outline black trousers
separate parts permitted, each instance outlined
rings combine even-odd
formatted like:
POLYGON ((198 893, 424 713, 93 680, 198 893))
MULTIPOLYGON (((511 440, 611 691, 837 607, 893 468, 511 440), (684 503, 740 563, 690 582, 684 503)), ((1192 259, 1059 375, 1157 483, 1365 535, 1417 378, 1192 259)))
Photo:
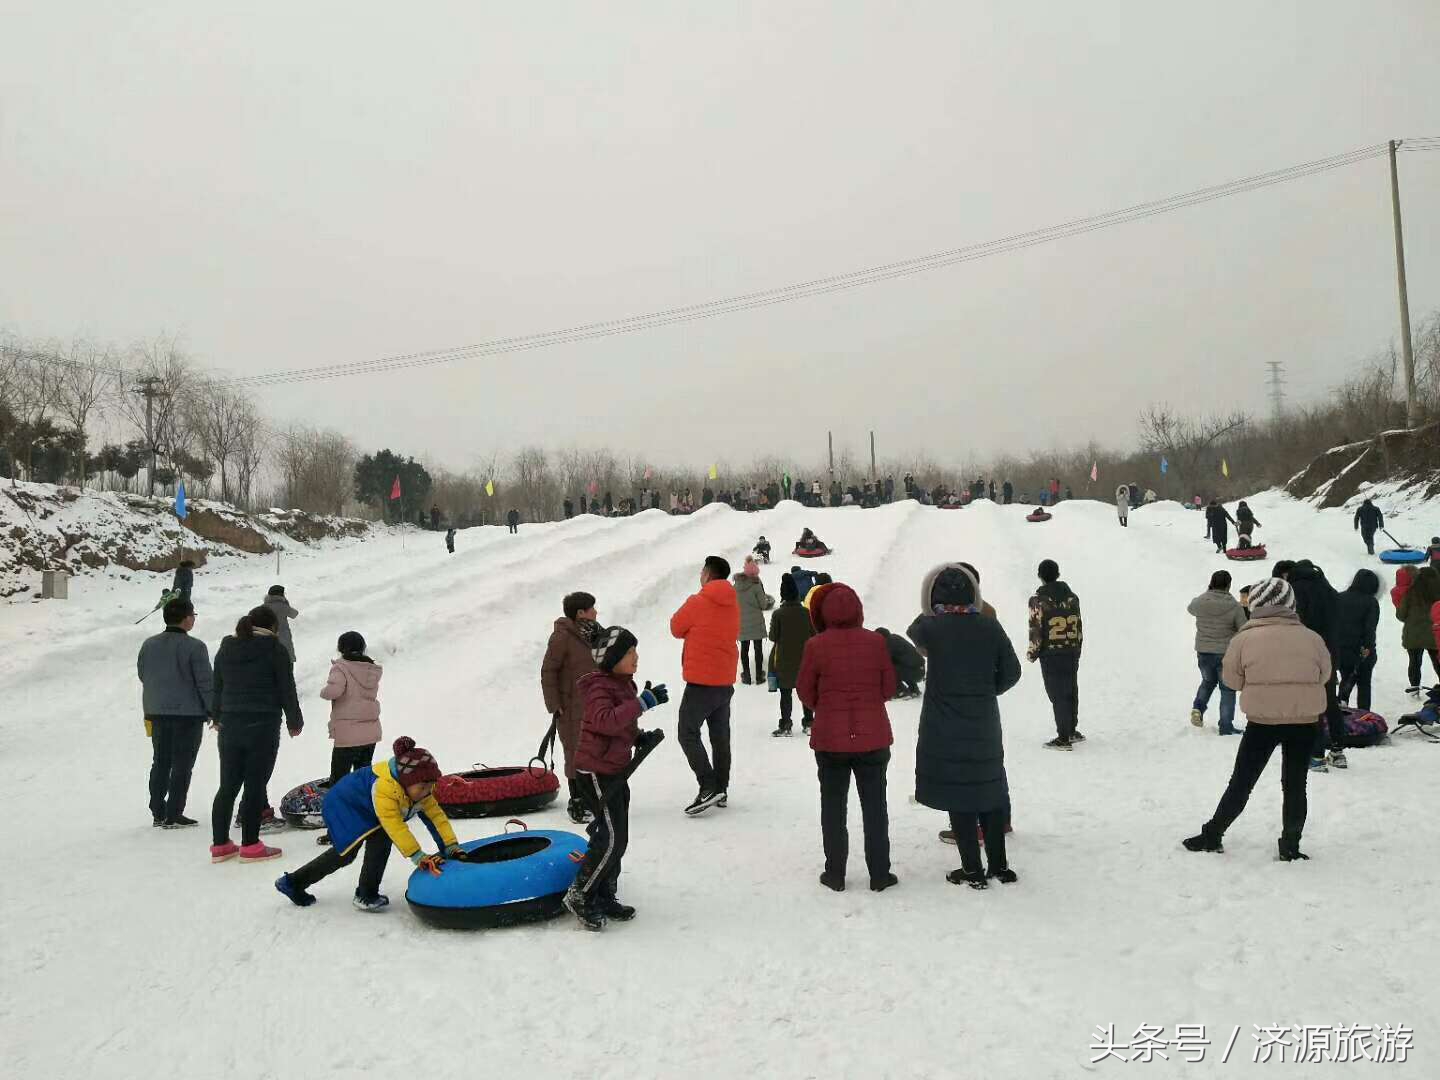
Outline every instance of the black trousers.
POLYGON ((1317 726, 1315 722, 1278 725, 1251 722, 1244 727, 1231 778, 1205 831, 1218 839, 1240 815, 1276 747, 1280 747, 1282 754, 1281 778, 1283 794, 1282 827, 1284 835, 1298 840, 1303 830, 1308 810, 1306 790, 1310 756, 1317 726))
POLYGON ((590 843, 576 879, 576 886, 588 897, 615 897, 623 858, 628 848, 628 824, 630 793, 627 781, 621 776, 601 776, 593 773, 579 772, 576 778, 581 798, 593 817, 587 828, 590 843))
POLYGON ((757 639, 752 642, 742 640, 739 644, 739 651, 743 676, 748 678, 751 674, 749 655, 752 645, 754 656, 754 682, 758 684, 765 680, 765 674, 763 658, 763 641, 757 639))
POLYGON ((1367 548, 1367 553, 1373 555, 1374 553, 1374 542, 1376 530, 1370 529, 1366 529, 1362 527, 1361 532, 1362 538, 1367 548))
POLYGON ((1420 686, 1422 677, 1422 657, 1428 654, 1432 667, 1440 677, 1440 656, 1435 649, 1407 649, 1409 686, 1420 686))
POLYGON ((1312 751, 1312 757, 1323 757, 1327 748, 1343 749, 1345 729, 1340 704, 1338 666, 1332 653, 1332 671, 1325 688, 1327 704, 1325 712, 1314 727, 1312 751))
POLYGON ((332 747, 330 774, 330 782, 332 786, 351 772, 360 771, 373 764, 375 743, 357 746, 345 747, 332 747))
POLYGON ((850 782, 853 773, 862 813, 866 866, 872 880, 883 878, 890 872, 890 850, 886 793, 886 773, 891 756, 890 749, 884 749, 862 753, 815 752, 821 800, 821 824, 826 873, 844 879, 848 860, 849 840, 847 819, 850 782))
POLYGON ((223 719, 218 741, 220 764, 220 781, 212 809, 212 841, 218 845, 229 841, 231 815, 238 795, 240 799, 241 843, 247 845, 258 842, 260 817, 267 804, 266 786, 272 774, 278 752, 280 733, 279 715, 250 717, 226 715, 223 719))
POLYGON ((1041 655, 1039 659, 1045 688, 1053 707, 1058 738, 1068 741, 1078 727, 1078 667, 1080 652, 1072 650, 1041 655))
POLYGON ((1220 522, 1212 527, 1211 534, 1211 538, 1217 547, 1217 553, 1226 550, 1228 543, 1228 522, 1220 522))
POLYGON ((149 718, 152 724, 152 765, 149 777, 149 800, 152 816, 167 821, 173 821, 184 812, 194 764, 201 745, 205 721, 205 717, 154 716, 149 718))
POLYGON ((1378 659, 1377 654, 1373 649, 1368 657, 1355 657, 1342 662, 1339 666, 1340 683, 1338 693, 1339 701, 1348 703, 1352 690, 1356 695, 1356 704, 1359 709, 1367 710, 1371 707, 1372 695, 1372 675, 1378 659))
POLYGON ((677 739, 702 790, 714 792, 728 790, 731 768, 731 702, 734 692, 734 686, 714 687, 687 683, 679 708, 677 728, 677 739), (708 755, 700 731, 708 725, 713 761, 708 755))
POLYGON ((962 870, 968 874, 981 871, 979 830, 983 829, 986 861, 990 870, 995 871, 1008 868, 1005 840, 1005 828, 1009 815, 1008 796, 1005 808, 983 812, 949 811, 949 817, 961 858, 962 870))
MULTIPOLYGON (((781 687, 779 691, 780 699, 780 728, 790 730, 793 723, 793 704, 795 696, 794 690, 781 687)), ((802 724, 807 725, 813 723, 813 714, 811 709, 802 703, 802 724)))
POLYGON ((384 872, 393 844, 383 828, 378 828, 361 844, 356 844, 343 856, 333 848, 328 849, 300 869, 289 874, 291 881, 300 888, 307 890, 322 879, 353 862, 363 846, 364 854, 356 895, 368 898, 378 896, 384 872))

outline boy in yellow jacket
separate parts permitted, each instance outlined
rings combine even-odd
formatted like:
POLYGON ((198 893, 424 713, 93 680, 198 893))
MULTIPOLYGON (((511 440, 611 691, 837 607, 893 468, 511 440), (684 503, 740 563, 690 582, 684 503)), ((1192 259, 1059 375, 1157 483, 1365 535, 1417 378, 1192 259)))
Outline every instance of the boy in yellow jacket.
POLYGON ((418 867, 438 876, 445 857, 459 851, 459 844, 449 821, 433 794, 442 774, 433 756, 408 737, 400 737, 393 745, 395 756, 368 769, 348 774, 325 795, 322 812, 334 846, 295 872, 284 874, 275 882, 276 889, 301 908, 316 902, 308 889, 322 879, 354 861, 363 843, 365 853, 353 906, 362 911, 377 912, 388 906, 388 898, 378 892, 392 845, 418 867), (442 854, 425 855, 408 827, 408 820, 420 813, 442 854))

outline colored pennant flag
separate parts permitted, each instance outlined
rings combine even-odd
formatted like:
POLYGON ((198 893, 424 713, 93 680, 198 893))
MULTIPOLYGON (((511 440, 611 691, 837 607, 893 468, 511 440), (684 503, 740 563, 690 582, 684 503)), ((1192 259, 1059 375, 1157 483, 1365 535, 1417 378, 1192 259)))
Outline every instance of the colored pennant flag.
POLYGON ((485 488, 487 496, 493 497, 495 493, 495 488, 493 483, 493 479, 487 481, 485 488))
POLYGON ((653 472, 651 467, 647 466, 644 471, 644 479, 648 481, 653 478, 653 472))
POLYGON ((1160 467, 1161 474, 1164 475, 1168 473, 1168 459, 1162 456, 1160 467))
POLYGON ((178 485, 174 503, 174 508, 177 518, 182 520, 187 517, 187 505, 185 488, 182 480, 178 485))
POLYGON ((1228 468, 1228 461, 1222 457, 1222 475, 1227 478, 1231 475, 1228 468))
POLYGON ((390 494, 389 499, 393 501, 401 498, 402 492, 400 479, 397 473, 394 480, 390 494))
POLYGON ((1093 462, 1090 474, 1090 478, 1092 482, 1098 481, 1098 462, 1093 462))
POLYGON ((718 479, 718 469, 717 465, 713 464, 709 467, 708 478, 709 480, 713 481, 718 479))
POLYGON ((592 497, 598 493, 598 481, 593 480, 588 483, 587 490, 592 497))

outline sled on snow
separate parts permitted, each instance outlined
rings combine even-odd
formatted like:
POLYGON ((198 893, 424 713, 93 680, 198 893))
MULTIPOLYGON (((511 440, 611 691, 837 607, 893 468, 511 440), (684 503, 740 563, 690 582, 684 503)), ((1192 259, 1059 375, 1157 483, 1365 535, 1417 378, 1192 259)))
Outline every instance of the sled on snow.
POLYGON ((1042 510, 1037 510, 1026 515, 1026 521, 1035 523, 1049 521, 1054 516, 1050 513, 1042 510))
POLYGON ((815 558, 827 556, 833 553, 833 549, 824 545, 817 547, 797 547, 793 549, 792 555, 796 557, 807 558, 815 558))
POLYGON ((1257 561, 1267 558, 1267 548, 1263 545, 1256 545, 1248 548, 1232 548, 1225 551, 1226 558, 1235 561, 1257 561))

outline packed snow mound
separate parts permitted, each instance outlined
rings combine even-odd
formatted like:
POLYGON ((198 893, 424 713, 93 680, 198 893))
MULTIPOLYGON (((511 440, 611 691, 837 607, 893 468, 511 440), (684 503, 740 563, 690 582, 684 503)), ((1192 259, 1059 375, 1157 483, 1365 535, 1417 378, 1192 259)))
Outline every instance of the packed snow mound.
POLYGON ((1408 502, 1440 500, 1440 424, 1432 424, 1412 430, 1387 431, 1370 440, 1334 447, 1321 455, 1286 484, 1286 491, 1295 497, 1312 501, 1319 507, 1326 508, 1349 505, 1376 491, 1389 496, 1400 495, 1408 502))
MULTIPOLYGON (((1188 719, 1199 676, 1188 604, 1222 568, 1246 584, 1271 568, 1230 564, 1204 538, 1204 517, 1169 503, 1139 508, 1121 530, 1112 504, 1064 502, 1044 530, 1024 523, 1025 508, 980 502, 957 514, 906 502, 874 510, 783 507, 753 515, 713 508, 687 518, 658 514, 460 531, 453 556, 437 534, 378 532, 365 542, 288 547, 277 555, 217 559, 196 574, 197 632, 210 648, 278 581, 300 614, 293 627, 305 731, 282 741, 269 799, 328 771, 327 704, 319 699, 339 633, 358 629, 383 667, 381 753, 409 734, 448 770, 527 763, 549 724, 540 691, 540 659, 567 591, 594 592, 602 622, 627 626, 639 639, 640 679, 669 684, 672 700, 643 719, 670 736, 635 775, 620 895, 640 916, 592 936, 568 921, 472 934, 427 929, 403 903, 410 864, 392 856, 383 885, 391 909, 373 916, 351 909, 358 864, 318 884, 313 908, 291 907, 272 882, 320 853, 312 832, 268 835, 285 853, 276 863, 211 865, 206 848, 218 769, 215 735, 205 735, 187 812, 203 824, 177 832, 152 829, 144 790, 152 748, 142 729, 135 659, 159 577, 95 575, 67 601, 10 607, 0 619, 0 741, 18 842, 0 884, 0 1016, 4 1016, 6 1076, 130 1079, 163 1073, 190 1078, 404 1076, 465 1080, 477 1074, 638 1078, 687 1076, 1072 1078, 1120 1068, 1094 1062, 1107 1037, 1127 1058, 1144 1038, 1177 1039, 1177 1025, 1206 1025, 1207 1059, 1197 1067, 1169 1046, 1141 1068, 1145 1078, 1230 1074, 1218 1061, 1238 1027, 1230 1062, 1244 1072, 1266 1031, 1298 1025, 1412 1025, 1416 1075, 1437 1075, 1437 1029, 1421 1013, 1440 961, 1440 938, 1403 920, 1440 896, 1440 868, 1428 819, 1439 750, 1409 737, 1350 754, 1349 771, 1310 776, 1305 864, 1275 861, 1281 795, 1277 754, 1219 855, 1187 853, 1179 844, 1208 818, 1230 774, 1238 743, 1215 734, 1216 700, 1198 729, 1188 719), (936 838, 945 817, 910 801, 920 701, 893 702, 888 795, 892 866, 901 884, 878 895, 868 891, 858 804, 851 802, 848 890, 823 889, 816 762, 803 737, 774 738, 779 696, 741 684, 733 697, 734 769, 728 808, 686 818, 696 785, 675 739, 682 655, 667 626, 711 553, 738 564, 762 532, 779 553, 808 525, 836 550, 816 564, 860 594, 867 624, 903 633, 918 613, 920 580, 938 562, 968 560, 1021 655, 1038 561, 1053 557, 1082 602, 1086 640, 1079 670, 1081 747, 1064 755, 1042 749, 1055 727, 1037 667, 1000 701, 1015 828, 1007 846, 1019 883, 976 893, 945 882, 959 856, 936 838)), ((1343 589, 1361 566, 1378 570, 1343 512, 1268 493, 1250 500, 1272 559, 1310 557, 1343 589)), ((1383 593, 1374 707, 1390 719, 1408 710, 1398 624, 1383 593)), ((1434 504, 1401 514, 1408 535, 1440 532, 1434 504)), ((462 841, 500 833, 502 820, 457 821, 462 841)), ((573 831, 560 800, 527 823, 573 831)), ((780 553, 761 577, 771 596, 795 559, 780 553)))
POLYGON ((376 526, 369 522, 279 510, 254 517, 222 502, 205 499, 189 500, 185 522, 177 521, 171 500, 120 492, 99 492, 51 485, 7 482, 0 490, 0 597, 36 589, 40 570, 66 570, 75 575, 112 567, 122 571, 159 572, 173 570, 183 558, 202 566, 211 558, 250 554, 268 554, 290 542, 309 543, 326 539, 364 537, 376 526))

